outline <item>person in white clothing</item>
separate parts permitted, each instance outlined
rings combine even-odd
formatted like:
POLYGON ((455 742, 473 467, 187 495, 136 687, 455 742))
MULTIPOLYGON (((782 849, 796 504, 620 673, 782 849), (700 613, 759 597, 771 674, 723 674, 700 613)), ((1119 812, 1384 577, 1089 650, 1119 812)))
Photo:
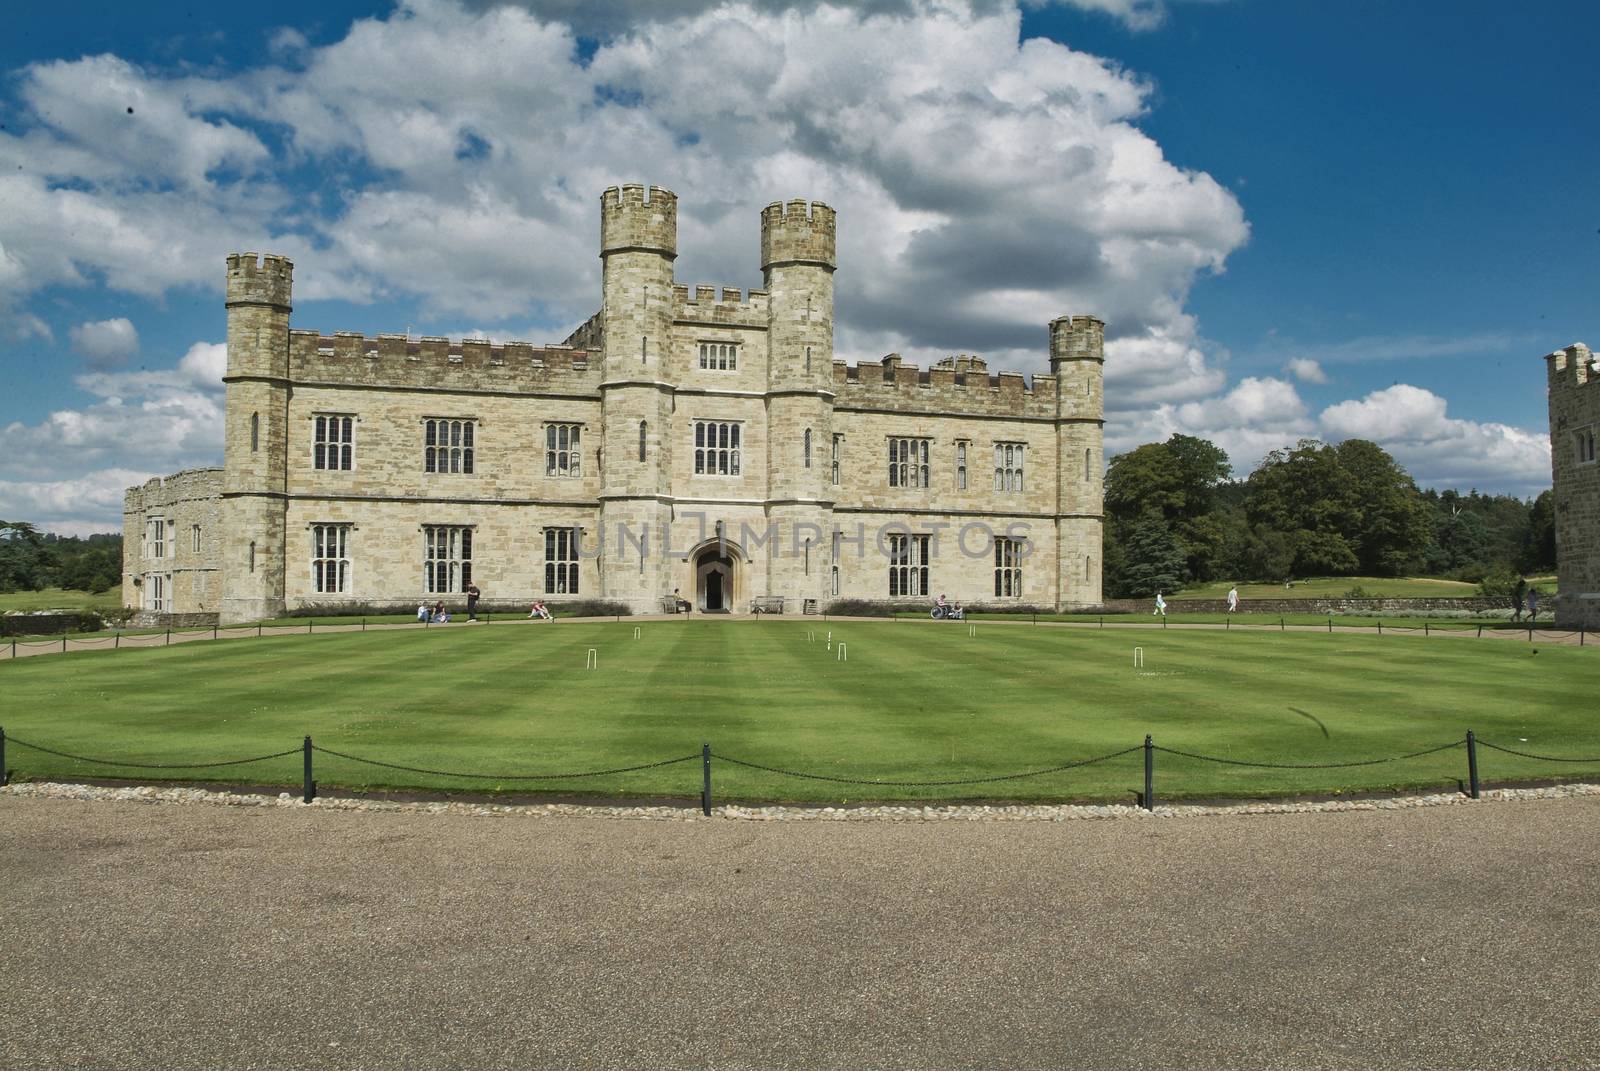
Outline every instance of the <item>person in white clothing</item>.
POLYGON ((1155 608, 1152 614, 1158 614, 1164 618, 1166 615, 1166 603, 1162 593, 1158 591, 1155 597, 1155 608))
POLYGON ((1239 598, 1236 586, 1232 586, 1227 594, 1228 612, 1230 614, 1235 613, 1238 608, 1239 598))

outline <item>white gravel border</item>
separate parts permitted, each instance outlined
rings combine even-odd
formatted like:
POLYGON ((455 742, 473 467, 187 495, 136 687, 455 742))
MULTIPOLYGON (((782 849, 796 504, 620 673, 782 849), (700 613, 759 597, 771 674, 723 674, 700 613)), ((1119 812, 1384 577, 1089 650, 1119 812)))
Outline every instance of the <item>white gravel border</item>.
POLYGON ((1219 816, 1394 810, 1441 806, 1461 806, 1493 801, 1525 801, 1600 795, 1600 785, 1583 783, 1533 789, 1492 789, 1483 791, 1479 802, 1457 793, 1361 800, 1335 800, 1319 802, 1261 802, 1223 806, 1159 805, 1151 812, 1130 804, 1091 805, 929 806, 794 807, 725 805, 714 807, 709 819, 696 808, 651 806, 630 807, 565 804, 502 805, 461 802, 407 802, 321 797, 306 805, 297 794, 270 795, 219 792, 185 787, 108 787, 52 782, 23 782, 0 788, 0 797, 67 799, 94 802, 119 802, 418 813, 496 817, 511 816, 693 822, 719 819, 741 821, 789 821, 990 822, 1184 818, 1219 816))

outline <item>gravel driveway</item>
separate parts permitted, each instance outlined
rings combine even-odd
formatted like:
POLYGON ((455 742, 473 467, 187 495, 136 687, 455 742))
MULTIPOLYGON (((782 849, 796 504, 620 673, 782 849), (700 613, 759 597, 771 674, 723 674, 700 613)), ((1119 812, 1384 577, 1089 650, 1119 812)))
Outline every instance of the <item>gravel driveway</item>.
POLYGON ((943 824, 675 822, 112 803, 0 797, 0 1064, 8 1067, 317 1068, 1375 1068, 1600 1068, 1600 796, 1406 810, 1132 821, 943 824))

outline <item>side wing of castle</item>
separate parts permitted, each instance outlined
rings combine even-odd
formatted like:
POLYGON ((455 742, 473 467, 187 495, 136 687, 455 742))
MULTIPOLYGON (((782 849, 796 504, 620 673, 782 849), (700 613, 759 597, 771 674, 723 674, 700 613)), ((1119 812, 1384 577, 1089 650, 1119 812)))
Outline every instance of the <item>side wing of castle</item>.
POLYGON ((1547 355, 1549 418, 1558 569, 1558 594, 1555 607, 1556 623, 1563 627, 1600 628, 1600 464, 1597 460, 1597 442, 1600 438, 1600 369, 1591 350, 1580 343, 1547 355))
POLYGON ((773 203, 760 214, 761 290, 685 286, 675 282, 677 197, 660 187, 611 187, 601 196, 602 309, 560 346, 292 330, 292 263, 248 252, 228 257, 225 465, 154 480, 126 493, 124 604, 158 615, 218 615, 224 623, 268 618, 299 607, 457 602, 472 583, 492 602, 602 598, 654 613, 676 592, 705 611, 747 612, 757 600, 783 597, 789 610, 853 597, 924 605, 943 592, 954 602, 1079 608, 1101 602, 1103 324, 1092 316, 1062 317, 1049 325, 1050 376, 991 375, 980 358, 950 358, 925 371, 892 356, 854 368, 833 359, 835 212, 823 203, 773 203))

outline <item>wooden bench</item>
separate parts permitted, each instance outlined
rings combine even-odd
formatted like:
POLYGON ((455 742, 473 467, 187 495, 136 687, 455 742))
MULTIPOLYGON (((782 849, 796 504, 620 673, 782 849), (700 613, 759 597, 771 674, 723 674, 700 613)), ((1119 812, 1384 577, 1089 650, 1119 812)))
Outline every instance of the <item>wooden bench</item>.
POLYGON ((667 614, 688 613, 691 604, 675 596, 666 596, 661 599, 662 613, 667 614))
POLYGON ((820 613, 818 600, 814 599, 804 599, 802 605, 802 611, 803 615, 816 615, 820 613))
POLYGON ((785 596, 761 596, 752 600, 752 614, 784 614, 785 596))

